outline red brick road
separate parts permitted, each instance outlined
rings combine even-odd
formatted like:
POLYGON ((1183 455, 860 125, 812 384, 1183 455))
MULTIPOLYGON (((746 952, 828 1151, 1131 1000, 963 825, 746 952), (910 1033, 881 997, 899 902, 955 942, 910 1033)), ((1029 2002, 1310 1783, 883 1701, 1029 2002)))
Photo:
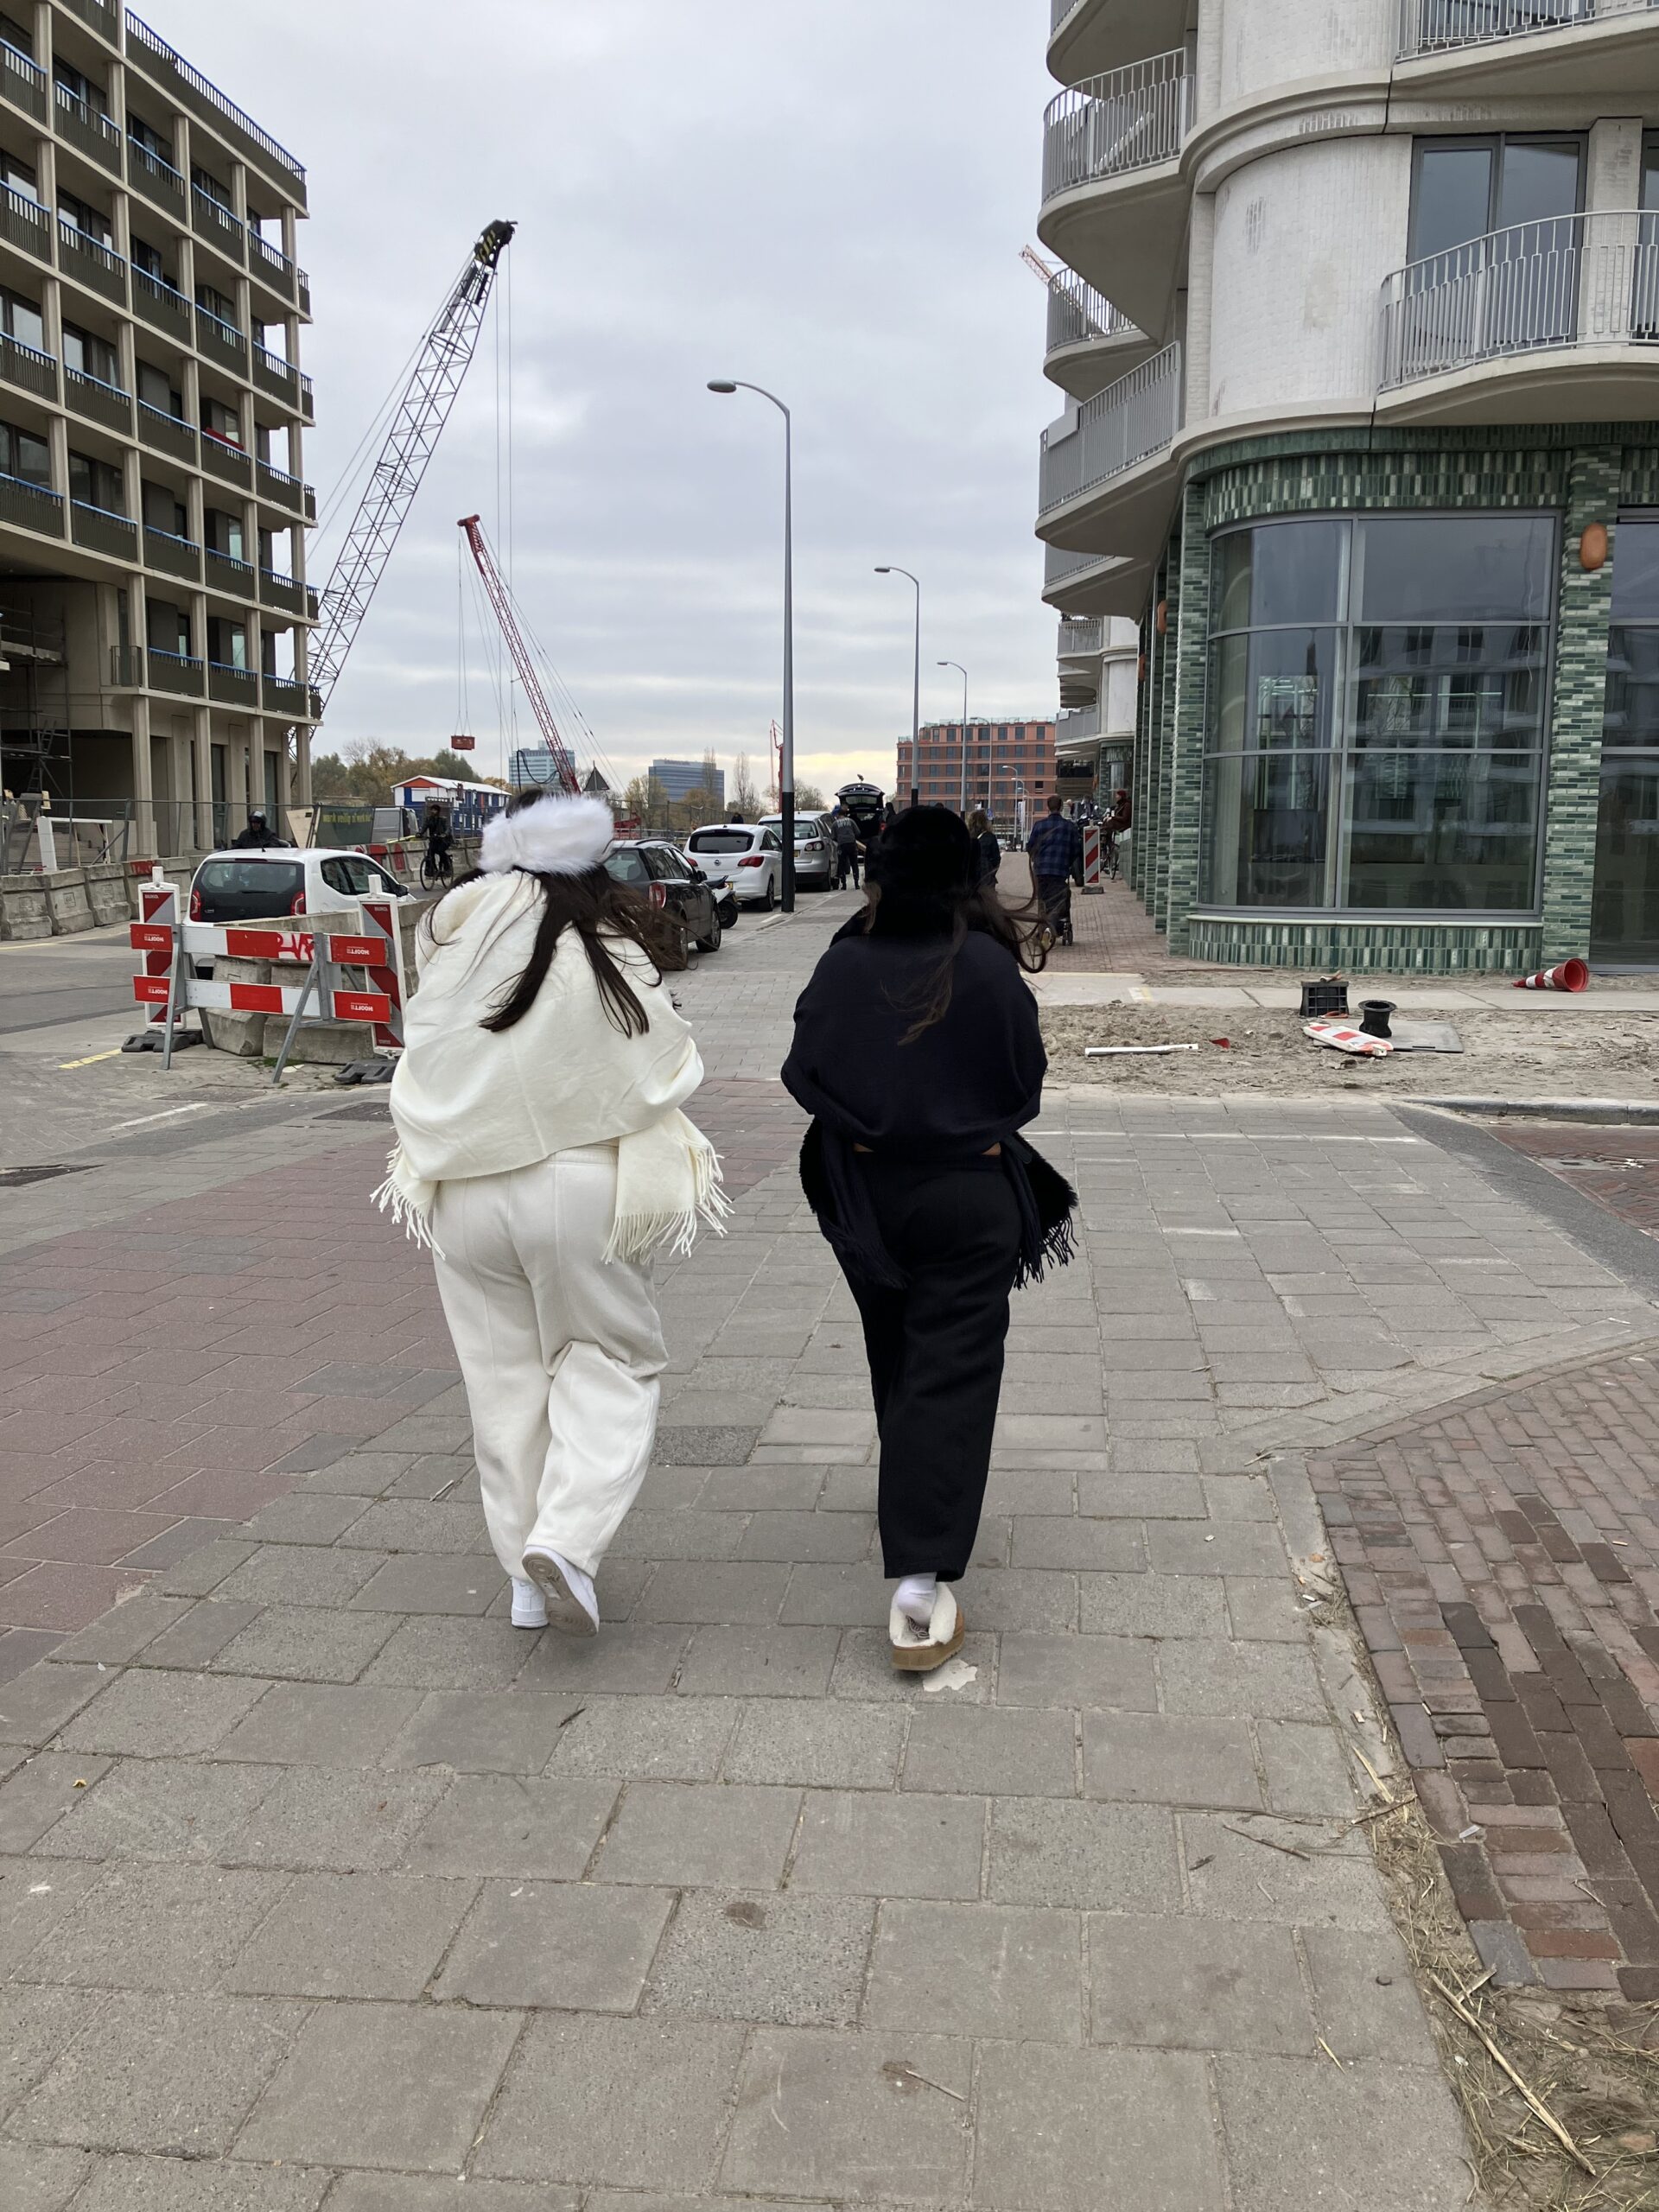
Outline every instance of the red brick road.
POLYGON ((1491 1133, 1618 1217, 1652 1236, 1659 1236, 1659 1131, 1635 1127, 1613 1128, 1542 1123, 1493 1126, 1491 1133))

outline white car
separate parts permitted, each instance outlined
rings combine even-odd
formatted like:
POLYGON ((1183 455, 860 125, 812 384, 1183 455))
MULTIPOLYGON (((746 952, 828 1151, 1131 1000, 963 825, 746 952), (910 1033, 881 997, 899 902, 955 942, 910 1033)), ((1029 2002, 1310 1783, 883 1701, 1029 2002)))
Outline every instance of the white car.
POLYGON ((193 879, 184 929, 185 950, 199 976, 212 976, 212 931, 226 926, 328 912, 365 897, 406 897, 410 890, 367 855, 347 849, 273 847, 228 849, 208 855, 199 864, 193 879))
MULTIPOLYGON (((836 869, 836 855, 833 837, 824 817, 819 813, 797 813, 794 823, 796 882, 803 888, 815 885, 826 890, 833 887, 836 869)), ((772 829, 782 841, 782 815, 761 817, 760 827, 772 829)))
POLYGON ((690 832, 684 852, 717 891, 728 889, 741 904, 771 911, 781 890, 782 842, 776 829, 736 823, 707 824, 690 832))

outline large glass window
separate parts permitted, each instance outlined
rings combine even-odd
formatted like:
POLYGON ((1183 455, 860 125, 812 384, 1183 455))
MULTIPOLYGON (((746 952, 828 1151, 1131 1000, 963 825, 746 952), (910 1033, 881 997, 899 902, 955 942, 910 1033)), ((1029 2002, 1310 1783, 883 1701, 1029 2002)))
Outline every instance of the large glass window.
POLYGON ((1592 918, 1592 956, 1601 960, 1641 965, 1659 964, 1659 518, 1620 518, 1615 537, 1611 617, 1605 700, 1597 856, 1592 918))
POLYGON ((1200 897, 1212 906, 1389 912, 1530 912, 1535 906, 1548 665, 1556 556, 1550 518, 1494 514, 1445 518, 1394 514, 1265 524, 1216 539, 1201 837, 1200 897))

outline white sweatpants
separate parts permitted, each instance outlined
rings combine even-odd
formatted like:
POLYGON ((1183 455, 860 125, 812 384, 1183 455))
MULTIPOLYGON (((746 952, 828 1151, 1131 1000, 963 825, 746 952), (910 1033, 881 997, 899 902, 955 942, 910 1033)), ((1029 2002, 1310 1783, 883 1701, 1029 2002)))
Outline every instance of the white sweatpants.
POLYGON ((527 1545, 547 1546, 593 1575, 642 1484, 651 1459, 665 1353, 649 1268, 627 1261, 603 1261, 613 1223, 618 1173, 613 1146, 570 1149, 512 1173, 442 1184, 433 1218, 439 1291, 467 1393, 486 1517, 493 1546, 505 1573, 518 1577, 527 1545))

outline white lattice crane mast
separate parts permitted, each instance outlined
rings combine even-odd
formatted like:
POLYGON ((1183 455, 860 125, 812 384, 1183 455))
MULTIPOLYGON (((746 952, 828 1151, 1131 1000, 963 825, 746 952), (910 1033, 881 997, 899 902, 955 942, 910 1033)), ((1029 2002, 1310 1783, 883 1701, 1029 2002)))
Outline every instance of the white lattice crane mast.
POLYGON ((515 232, 513 223, 499 219, 485 228, 424 337, 346 537, 321 596, 320 623, 311 635, 308 673, 326 706, 377 588, 475 350, 485 310, 502 252, 515 232))
POLYGON ((513 613, 510 594, 498 571, 477 514, 461 518, 458 525, 465 535, 527 699, 555 767, 560 787, 569 795, 580 796, 582 789, 573 757, 556 725, 533 660, 513 613))

